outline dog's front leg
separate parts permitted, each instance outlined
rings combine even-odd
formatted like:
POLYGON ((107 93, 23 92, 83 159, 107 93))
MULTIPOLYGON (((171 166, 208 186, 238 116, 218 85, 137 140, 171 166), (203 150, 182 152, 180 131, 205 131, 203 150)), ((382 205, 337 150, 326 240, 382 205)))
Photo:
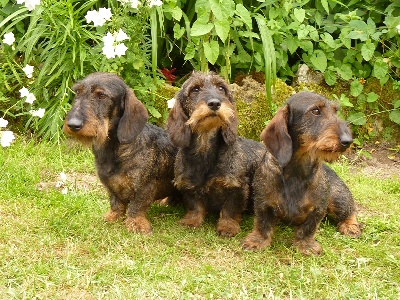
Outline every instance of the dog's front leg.
POLYGON ((226 199, 223 204, 217 226, 217 233, 221 236, 228 237, 232 237, 236 235, 240 232, 240 224, 242 217, 242 213, 245 209, 247 205, 248 191, 241 188, 232 188, 224 192, 226 199))
POLYGON ((104 215, 104 218, 106 222, 115 222, 124 217, 126 212, 127 206, 127 204, 120 201, 116 195, 112 194, 112 192, 109 192, 110 196, 110 208, 108 212, 104 215))
POLYGON ((315 210, 310 212, 307 218, 304 223, 303 223, 297 227, 295 233, 294 246, 296 246, 301 253, 308 256, 312 254, 315 255, 320 255, 322 252, 322 248, 319 243, 315 240, 315 236, 318 229, 320 223, 324 216, 324 212, 315 210))
POLYGON ((183 218, 178 222, 184 226, 193 227, 200 227, 204 220, 206 212, 206 205, 204 200, 198 195, 190 190, 182 191, 184 198, 184 202, 187 208, 187 212, 183 218))

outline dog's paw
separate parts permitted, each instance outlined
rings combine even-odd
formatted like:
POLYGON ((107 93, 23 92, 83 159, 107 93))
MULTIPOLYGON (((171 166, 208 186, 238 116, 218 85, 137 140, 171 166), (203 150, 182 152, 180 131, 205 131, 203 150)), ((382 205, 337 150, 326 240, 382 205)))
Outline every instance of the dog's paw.
POLYGON ((149 221, 143 216, 138 216, 134 217, 128 217, 125 222, 126 227, 129 232, 134 232, 139 233, 148 234, 152 233, 152 227, 149 221))
POLYGON ((189 227, 200 227, 202 224, 204 220, 204 216, 200 213, 197 213, 193 211, 189 211, 184 217, 184 218, 179 221, 180 224, 189 227))
POLYGON ((272 237, 264 238, 258 231, 254 231, 247 235, 247 237, 243 240, 242 244, 242 248, 246 250, 251 250, 253 251, 262 249, 270 246, 272 241, 272 237))
POLYGON ((343 221, 338 224, 338 230, 341 234, 354 238, 359 238, 361 234, 362 230, 362 225, 359 223, 355 221, 356 222, 343 221))
POLYGON ((217 227, 217 231, 218 235, 225 237, 232 237, 236 235, 240 232, 240 226, 238 222, 236 220, 232 219, 219 219, 217 227))
POLYGON ((304 255, 308 256, 313 255, 317 256, 322 254, 322 248, 318 242, 312 239, 305 239, 301 240, 297 240, 294 242, 294 246, 296 246, 299 251, 304 255))
POLYGON ((114 211, 110 209, 107 213, 105 213, 103 217, 104 217, 105 221, 111 223, 111 222, 115 222, 124 217, 124 212, 118 211, 114 211))

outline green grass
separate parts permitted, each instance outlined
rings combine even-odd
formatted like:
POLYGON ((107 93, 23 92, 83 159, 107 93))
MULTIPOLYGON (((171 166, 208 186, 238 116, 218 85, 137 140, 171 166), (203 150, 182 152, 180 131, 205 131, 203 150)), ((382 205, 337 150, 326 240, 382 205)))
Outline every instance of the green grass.
POLYGON ((153 205, 148 215, 155 232, 148 236, 127 233, 123 223, 105 224, 101 216, 108 210, 108 201, 104 189, 96 182, 88 181, 95 173, 92 154, 89 150, 69 145, 53 146, 49 144, 18 140, 10 148, 0 148, 0 299, 400 299, 400 283, 400 182, 398 178, 382 179, 356 175, 346 163, 334 164, 335 169, 348 184, 361 208, 359 219, 365 226, 362 238, 354 240, 340 235, 331 223, 324 221, 317 236, 324 250, 324 255, 317 257, 304 257, 291 246, 293 229, 283 226, 278 227, 272 248, 258 252, 242 251, 240 244, 245 235, 252 229, 252 216, 246 216, 242 224, 242 231, 236 238, 226 239, 218 237, 215 232, 215 217, 209 216, 201 229, 188 229, 176 224, 184 212, 182 208, 153 205), (68 174, 68 192, 65 196, 55 186, 61 170, 68 174))

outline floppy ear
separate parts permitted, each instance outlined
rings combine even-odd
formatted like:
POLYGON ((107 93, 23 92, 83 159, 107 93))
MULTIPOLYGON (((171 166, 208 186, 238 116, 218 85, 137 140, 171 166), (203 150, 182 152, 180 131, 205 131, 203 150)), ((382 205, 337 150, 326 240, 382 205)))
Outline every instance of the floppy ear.
POLYGON ((271 153, 278 161, 281 167, 285 167, 290 160, 292 156, 293 150, 292 144, 292 140, 288 132, 288 127, 289 109, 288 105, 287 105, 280 109, 269 123, 264 129, 261 134, 261 138, 267 148, 271 153))
POLYGON ((234 111, 234 115, 229 118, 230 123, 229 123, 227 127, 222 128, 222 135, 224 140, 227 145, 231 145, 236 142, 237 134, 238 120, 237 116, 236 111, 234 111))
POLYGON ((143 129, 148 119, 148 113, 145 107, 136 97, 133 91, 129 88, 127 88, 124 100, 124 109, 123 114, 119 122, 117 132, 118 140, 122 143, 129 143, 133 141, 143 129))
POLYGON ((191 131, 190 126, 185 123, 188 121, 188 117, 184 112, 181 104, 179 100, 179 96, 178 95, 173 107, 169 113, 167 121, 167 130, 169 134, 171 140, 174 145, 180 148, 184 148, 189 146, 191 137, 191 131))

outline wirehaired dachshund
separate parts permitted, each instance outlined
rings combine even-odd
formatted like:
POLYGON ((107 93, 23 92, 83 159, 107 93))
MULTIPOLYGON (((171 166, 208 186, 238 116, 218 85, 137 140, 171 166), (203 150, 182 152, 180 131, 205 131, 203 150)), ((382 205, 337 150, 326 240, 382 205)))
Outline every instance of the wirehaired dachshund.
POLYGON ((149 233, 153 230, 146 216, 146 211, 154 200, 176 195, 173 180, 174 161, 178 149, 172 144, 165 130, 147 123, 148 115, 146 108, 136 97, 134 93, 119 76, 109 73, 92 73, 74 85, 73 89, 75 96, 72 107, 66 117, 63 128, 66 134, 71 136, 85 144, 91 145, 98 176, 109 194, 110 210, 104 215, 106 222, 114 222, 128 214, 125 222, 127 229, 132 232, 149 233))
POLYGON ((351 193, 346 185, 324 161, 331 162, 337 159, 353 142, 348 124, 337 117, 338 106, 321 95, 309 92, 300 92, 289 98, 286 104, 280 109, 261 134, 261 138, 268 149, 278 161, 283 171, 284 183, 284 200, 276 198, 272 200, 265 195, 268 188, 268 182, 263 183, 262 178, 254 178, 260 182, 255 187, 255 216, 254 229, 244 240, 243 247, 247 249, 259 249, 270 245, 272 240, 273 227, 278 220, 282 220, 287 223, 296 227, 295 232, 294 245, 305 255, 319 255, 322 251, 320 244, 314 239, 321 220, 328 214, 338 222, 338 230, 343 234, 353 237, 360 237, 361 229, 356 217, 356 206, 351 193))
POLYGON ((219 218, 217 226, 217 232, 220 236, 231 237, 239 233, 242 214, 252 201, 252 186, 254 173, 262 161, 275 161, 270 173, 279 172, 279 166, 277 162, 261 143, 250 140, 237 136, 238 119, 233 97, 228 85, 221 77, 213 73, 207 73, 195 72, 183 85, 181 89, 177 94, 175 104, 169 114, 167 122, 167 130, 173 143, 179 148, 175 163, 175 186, 181 193, 188 212, 179 223, 192 227, 199 227, 203 222, 207 212, 219 212, 219 218))

